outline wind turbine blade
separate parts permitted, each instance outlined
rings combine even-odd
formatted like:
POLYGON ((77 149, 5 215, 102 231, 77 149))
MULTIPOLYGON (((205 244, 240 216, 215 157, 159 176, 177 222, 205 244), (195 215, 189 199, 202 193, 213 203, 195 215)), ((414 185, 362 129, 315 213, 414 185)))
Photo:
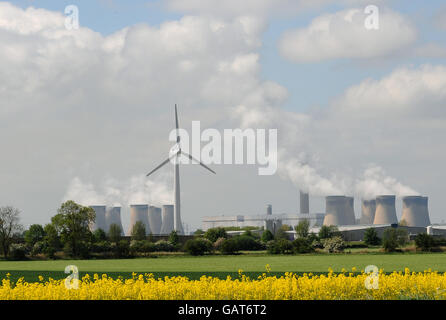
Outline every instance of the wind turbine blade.
POLYGON ((175 103, 175 115, 176 127, 177 139, 177 143, 181 142, 180 141, 179 130, 179 124, 177 110, 177 106, 175 103))
POLYGON ((148 177, 149 176, 156 171, 162 167, 169 162, 170 162, 170 158, 169 158, 166 160, 154 169, 149 173, 146 176, 148 177))
POLYGON ((190 155, 182 151, 181 150, 181 154, 182 154, 186 156, 192 160, 193 161, 194 161, 211 172, 215 174, 217 173, 211 169, 204 164, 198 160, 194 158, 190 155))

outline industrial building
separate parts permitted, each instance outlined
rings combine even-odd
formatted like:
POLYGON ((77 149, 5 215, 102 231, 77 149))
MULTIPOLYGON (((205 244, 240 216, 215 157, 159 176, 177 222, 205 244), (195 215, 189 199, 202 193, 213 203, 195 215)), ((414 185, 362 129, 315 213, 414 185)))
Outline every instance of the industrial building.
MULTIPOLYGON (((174 205, 165 205, 161 208, 144 204, 139 204, 135 205, 130 205, 130 225, 128 231, 129 236, 133 227, 136 222, 140 221, 144 224, 147 234, 160 235, 166 235, 171 233, 174 229, 174 205)), ((107 232, 112 224, 116 224, 121 228, 123 237, 124 235, 124 231, 121 219, 121 207, 108 207, 104 205, 93 205, 89 207, 96 212, 96 221, 89 226, 91 231, 101 229, 107 232)))
MULTIPOLYGON (((301 221, 305 219, 310 221, 311 232, 318 232, 322 225, 336 225, 345 239, 362 240, 366 229, 371 227, 375 228, 380 236, 385 228, 398 225, 398 221, 395 204, 396 200, 396 195, 378 195, 375 199, 361 200, 361 216, 358 220, 355 214, 353 197, 342 195, 332 195, 325 197, 326 208, 325 213, 310 213, 309 206, 309 194, 301 191, 299 195, 300 203, 300 214, 272 214, 272 205, 267 205, 266 214, 256 215, 247 215, 213 216, 203 217, 203 230, 218 227, 262 227, 273 232, 285 224, 294 227, 301 221)), ((415 234, 427 231, 426 227, 431 226, 428 208, 428 198, 423 196, 408 196, 402 198, 403 209, 399 227, 407 228, 410 234, 415 234)), ((435 234, 446 234, 446 228, 432 227, 431 232, 435 234)), ((289 231, 290 238, 294 231, 289 231)))

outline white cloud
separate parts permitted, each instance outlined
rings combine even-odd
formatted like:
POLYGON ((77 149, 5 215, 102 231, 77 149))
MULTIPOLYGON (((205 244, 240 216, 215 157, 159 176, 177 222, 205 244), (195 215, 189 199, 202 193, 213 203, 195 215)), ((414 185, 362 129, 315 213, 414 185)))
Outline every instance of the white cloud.
POLYGON ((408 19, 400 14, 389 9, 381 8, 379 12, 379 30, 366 30, 364 23, 368 15, 364 13, 364 9, 355 8, 341 11, 331 14, 325 14, 313 19, 308 27, 285 32, 280 40, 279 47, 281 54, 286 58, 295 62, 315 62, 330 59, 348 58, 365 59, 389 55, 402 50, 414 42, 417 36, 417 32, 408 19))
POLYGON ((446 115, 446 109, 444 103, 446 100, 446 67, 441 65, 434 66, 430 65, 424 65, 418 68, 400 68, 379 80, 367 79, 358 84, 347 89, 337 102, 337 108, 342 109, 346 112, 355 112, 363 116, 373 116, 382 117, 383 112, 387 115, 392 114, 396 114, 400 116, 406 116, 415 114, 419 116, 446 115))

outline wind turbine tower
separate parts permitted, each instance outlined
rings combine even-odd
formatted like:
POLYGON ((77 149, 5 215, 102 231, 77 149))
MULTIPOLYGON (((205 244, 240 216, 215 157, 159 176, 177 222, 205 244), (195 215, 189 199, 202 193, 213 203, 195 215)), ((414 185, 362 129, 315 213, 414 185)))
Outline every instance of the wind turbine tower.
POLYGON ((176 143, 171 149, 169 154, 169 158, 163 162, 149 173, 148 172, 147 177, 168 163, 168 162, 172 162, 174 166, 174 230, 179 234, 184 234, 181 219, 181 210, 180 189, 180 185, 179 160, 182 155, 187 157, 191 160, 199 164, 203 167, 215 174, 215 172, 200 161, 196 159, 186 152, 182 151, 181 147, 179 131, 179 125, 177 109, 177 105, 175 103, 175 113, 176 135, 177 136, 176 143))

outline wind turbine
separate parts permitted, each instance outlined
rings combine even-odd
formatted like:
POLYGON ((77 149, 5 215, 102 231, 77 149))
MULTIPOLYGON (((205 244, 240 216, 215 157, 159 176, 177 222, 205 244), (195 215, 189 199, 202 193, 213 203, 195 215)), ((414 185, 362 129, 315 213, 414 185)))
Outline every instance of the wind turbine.
POLYGON ((201 162, 185 152, 181 148, 178 117, 177 110, 177 106, 175 103, 175 111, 176 133, 177 136, 176 143, 170 150, 169 154, 169 158, 163 162, 149 173, 148 172, 147 177, 165 165, 169 162, 173 160, 174 168, 174 230, 179 234, 184 234, 181 219, 180 209, 181 205, 180 196, 180 185, 179 162, 179 158, 183 155, 194 161, 211 172, 215 174, 217 173, 211 169, 201 162))

